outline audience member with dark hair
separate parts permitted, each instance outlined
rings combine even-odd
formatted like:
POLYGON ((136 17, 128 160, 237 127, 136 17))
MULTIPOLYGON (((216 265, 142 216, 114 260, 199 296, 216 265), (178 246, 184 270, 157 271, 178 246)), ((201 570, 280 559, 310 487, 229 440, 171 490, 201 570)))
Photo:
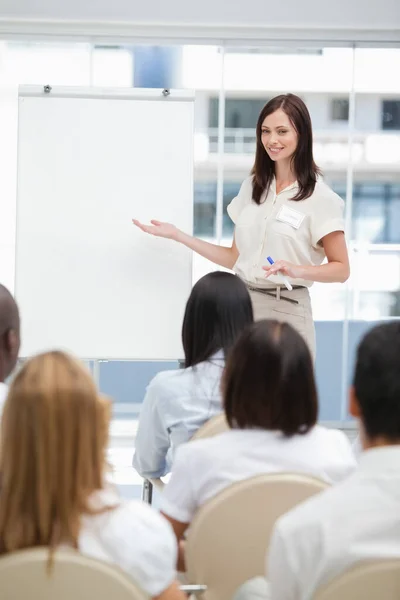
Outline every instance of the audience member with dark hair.
POLYGON ((161 509, 172 525, 179 540, 182 536, 198 508, 220 491, 231 484, 261 474, 283 472, 299 472, 320 478, 329 483, 336 483, 351 473, 356 465, 349 442, 343 433, 316 425, 318 413, 318 403, 311 356, 307 344, 301 335, 287 323, 272 321, 260 321, 248 327, 239 338, 228 358, 222 384, 223 398, 226 416, 231 429, 214 437, 188 443, 178 449, 173 466, 171 479, 164 491, 161 501, 161 509))
POLYGON ((222 412, 220 385, 225 359, 237 337, 247 325, 253 321, 253 315, 250 297, 245 285, 237 276, 224 272, 213 272, 200 279, 193 288, 187 303, 182 328, 182 339, 185 358, 185 369, 160 372, 150 383, 141 410, 138 430, 136 438, 133 465, 142 476, 149 478, 162 476, 169 472, 176 448, 181 444, 188 441, 199 428, 212 417, 222 412))
POLYGON ((7 387, 5 382, 15 368, 17 361, 20 344, 20 321, 18 308, 14 299, 6 287, 0 284, 0 418, 3 406, 7 393, 7 387))
POLYGON ((171 527, 155 510, 141 502, 122 502, 112 488, 106 485, 106 454, 111 403, 99 395, 90 374, 81 363, 61 352, 49 352, 29 359, 15 377, 10 387, 1 424, 0 449, 1 492, 0 497, 0 555, 35 547, 48 547, 50 566, 54 552, 61 545, 73 548, 87 556, 117 565, 129 574, 148 596, 162 600, 184 600, 185 596, 176 583, 176 569, 177 543, 171 527))
POLYGON ((380 559, 400 558, 400 321, 394 321, 377 326, 366 335, 359 345, 353 383, 350 393, 350 413, 360 420, 360 438, 364 450, 361 456, 358 470, 350 477, 339 485, 311 499, 284 516, 277 522, 271 543, 267 569, 271 596, 275 600, 305 600, 313 597, 317 588, 361 561, 380 559))

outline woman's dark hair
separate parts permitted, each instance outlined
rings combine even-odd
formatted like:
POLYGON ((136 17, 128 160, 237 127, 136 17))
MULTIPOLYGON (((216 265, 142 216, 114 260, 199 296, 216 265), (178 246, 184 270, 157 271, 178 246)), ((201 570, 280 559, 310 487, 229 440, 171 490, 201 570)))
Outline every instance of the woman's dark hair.
POLYGON ((227 361, 222 383, 222 388, 226 417, 230 427, 243 429, 250 428, 260 428, 268 430, 278 430, 287 436, 306 433, 317 423, 318 409, 318 401, 311 356, 307 345, 303 338, 291 325, 273 320, 264 320, 257 322, 246 328, 232 349, 227 361))
POLYGON ((364 337, 358 346, 356 363, 353 383, 355 394, 361 410, 361 419, 366 433, 370 441, 380 437, 395 443, 399 443, 400 437, 400 322, 396 320, 378 325, 371 329, 364 337))
POLYGON ((209 359, 217 352, 222 349, 226 357, 233 344, 246 325, 253 323, 253 311, 250 297, 246 286, 240 278, 232 274, 224 272, 212 272, 201 278, 194 286, 187 303, 182 328, 182 339, 185 357, 185 367, 190 367, 209 359))
POLYGON ((275 97, 267 103, 260 113, 256 127, 256 152, 254 165, 252 170, 253 178, 253 200, 260 205, 262 193, 268 189, 275 174, 275 164, 266 151, 261 141, 261 130, 265 118, 280 108, 285 112, 297 133, 298 139, 297 147, 292 158, 293 166, 299 188, 297 194, 291 199, 297 201, 306 199, 312 195, 320 170, 313 160, 313 139, 311 118, 305 103, 297 96, 292 93, 275 97))

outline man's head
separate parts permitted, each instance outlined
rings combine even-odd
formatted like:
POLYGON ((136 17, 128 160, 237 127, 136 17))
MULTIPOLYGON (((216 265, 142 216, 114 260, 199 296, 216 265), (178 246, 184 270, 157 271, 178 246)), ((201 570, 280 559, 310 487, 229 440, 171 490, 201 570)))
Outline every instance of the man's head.
POLYGON ((14 299, 8 290, 4 286, 0 284, 0 382, 3 382, 11 373, 16 365, 20 344, 20 323, 18 307, 14 299))
POLYGON ((365 448, 373 446, 392 444, 400 444, 400 321, 392 321, 375 327, 365 335, 358 347, 356 364, 353 385, 350 392, 350 411, 353 416, 360 418, 363 443, 365 448))

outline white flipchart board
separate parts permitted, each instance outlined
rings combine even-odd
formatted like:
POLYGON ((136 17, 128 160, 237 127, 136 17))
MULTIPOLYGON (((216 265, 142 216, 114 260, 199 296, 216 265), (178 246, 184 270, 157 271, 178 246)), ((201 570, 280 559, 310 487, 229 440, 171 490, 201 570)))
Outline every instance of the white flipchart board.
POLYGON ((21 87, 19 95, 18 176, 16 259, 15 291, 22 318, 22 357, 53 348, 62 348, 88 359, 176 359, 182 356, 180 332, 184 308, 192 284, 192 256, 189 250, 173 241, 146 235, 131 224, 133 216, 147 223, 152 218, 171 222, 190 234, 193 224, 193 167, 194 93, 173 90, 167 95, 161 90, 118 90, 67 88, 54 88, 46 94, 43 87, 21 87))

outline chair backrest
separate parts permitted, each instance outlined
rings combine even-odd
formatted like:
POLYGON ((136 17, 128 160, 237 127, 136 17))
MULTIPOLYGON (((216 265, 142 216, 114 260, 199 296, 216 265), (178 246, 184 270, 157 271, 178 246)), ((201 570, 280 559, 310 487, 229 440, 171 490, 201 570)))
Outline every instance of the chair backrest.
POLYGON ((400 559, 372 561, 360 563, 336 578, 316 592, 314 596, 314 600, 374 600, 381 598, 383 600, 399 600, 400 596, 400 559))
POLYGON ((192 441, 204 438, 212 437, 229 429, 229 426, 226 420, 225 413, 220 414, 216 415, 204 423, 194 434, 191 439, 192 441))
POLYGON ((326 488, 327 484, 317 479, 292 473, 262 475, 238 482, 223 490, 200 508, 192 522, 187 534, 185 555, 188 583, 207 584, 207 590, 202 597, 208 600, 230 600, 237 588, 249 579, 256 576, 265 575, 265 559, 273 527, 277 518, 299 503, 326 488))
POLYGON ((1 600, 25 600, 30 598, 44 600, 86 600, 90 599, 101 600, 145 600, 149 598, 125 573, 113 565, 86 557, 73 550, 58 549, 54 555, 54 562, 52 570, 48 573, 48 560, 49 552, 48 548, 36 548, 3 555, 0 559, 0 594, 1 600))

